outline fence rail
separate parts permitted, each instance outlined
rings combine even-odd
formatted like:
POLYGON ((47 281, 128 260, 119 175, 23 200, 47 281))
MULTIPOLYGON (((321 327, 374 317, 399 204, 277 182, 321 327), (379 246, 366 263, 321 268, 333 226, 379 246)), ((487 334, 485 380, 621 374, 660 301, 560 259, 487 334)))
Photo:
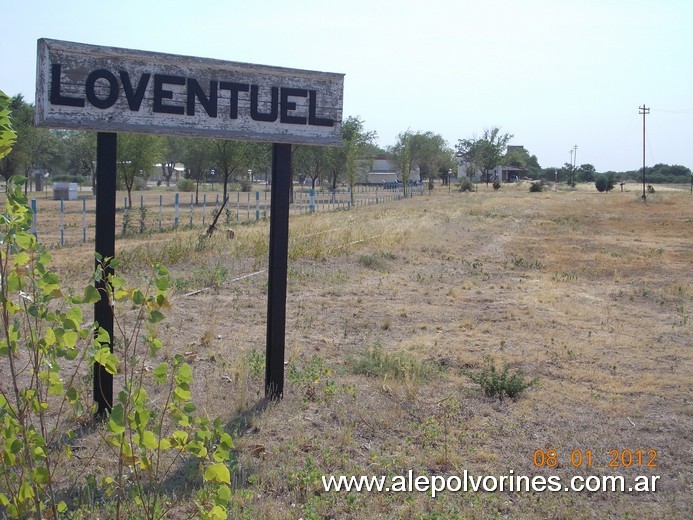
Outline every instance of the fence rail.
MULTIPOLYGON (((127 194, 119 192, 119 201, 116 210, 116 235, 121 236, 133 236, 153 231, 162 231, 185 227, 190 228, 209 225, 222 204, 222 194, 218 192, 200 192, 196 198, 195 193, 163 192, 136 192, 130 206, 127 194)), ((48 198, 48 193, 39 192, 34 199, 29 194, 34 215, 32 231, 43 243, 62 247, 93 241, 95 230, 95 198, 92 194, 78 196, 78 200, 53 200, 48 198)), ((289 214, 299 214, 343 210, 401 200, 405 195, 403 188, 386 188, 378 186, 355 186, 353 196, 349 188, 339 188, 335 190, 321 189, 317 190, 300 188, 295 189, 289 214)), ((269 190, 248 192, 228 192, 229 200, 218 222, 224 225, 262 220, 270 216, 271 194, 269 190)), ((406 197, 424 194, 423 186, 414 186, 406 190, 406 197)))

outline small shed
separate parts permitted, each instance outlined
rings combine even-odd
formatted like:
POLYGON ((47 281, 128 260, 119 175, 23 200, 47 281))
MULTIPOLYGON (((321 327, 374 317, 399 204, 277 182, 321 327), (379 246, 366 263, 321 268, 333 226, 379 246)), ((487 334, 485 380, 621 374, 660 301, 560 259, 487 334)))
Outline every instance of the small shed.
POLYGON ((77 200, 78 184, 76 183, 60 182, 56 182, 53 186, 53 200, 77 200))

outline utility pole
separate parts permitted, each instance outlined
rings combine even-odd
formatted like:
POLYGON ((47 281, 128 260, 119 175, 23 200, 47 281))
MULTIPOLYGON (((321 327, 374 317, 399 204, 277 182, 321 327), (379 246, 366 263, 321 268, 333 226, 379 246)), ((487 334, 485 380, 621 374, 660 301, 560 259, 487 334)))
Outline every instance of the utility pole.
POLYGON ((574 144, 573 152, 574 152, 572 156, 573 158, 573 184, 575 184, 575 174, 577 162, 577 150, 578 146, 574 144))
POLYGON ((639 112, 643 117, 643 182, 643 190, 642 199, 645 203, 646 199, 646 142, 645 138, 646 134, 646 115, 650 114, 650 109, 643 104, 643 106, 639 107, 639 112))

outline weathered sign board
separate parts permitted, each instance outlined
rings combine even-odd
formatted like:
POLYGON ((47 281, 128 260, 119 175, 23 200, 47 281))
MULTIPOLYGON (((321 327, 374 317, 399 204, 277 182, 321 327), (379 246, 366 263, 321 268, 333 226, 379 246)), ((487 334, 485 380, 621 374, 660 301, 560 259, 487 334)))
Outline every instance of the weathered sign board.
MULTIPOLYGON (((291 185, 291 144, 341 146, 343 74, 273 67, 91 45, 39 38, 37 52, 36 122, 38 126, 97 131, 97 175, 95 252, 104 259, 115 255, 115 220, 117 132, 127 132, 272 142, 272 191, 270 221, 267 338, 265 392, 268 398, 279 398, 283 395, 284 374, 285 320, 289 205, 291 185)), ((110 411, 113 401, 113 378, 100 365, 94 365, 94 397, 99 415, 110 411)), ((106 300, 95 303, 95 321, 113 337, 113 314, 106 300)), ((112 267, 105 266, 106 277, 113 275, 112 267)), ((105 281, 99 281, 97 289, 104 287, 105 281)))
POLYGON ((344 74, 311 71, 240 63, 44 39, 38 41, 37 68, 36 124, 40 126, 112 132, 128 132, 239 139, 265 142, 340 146, 344 74))

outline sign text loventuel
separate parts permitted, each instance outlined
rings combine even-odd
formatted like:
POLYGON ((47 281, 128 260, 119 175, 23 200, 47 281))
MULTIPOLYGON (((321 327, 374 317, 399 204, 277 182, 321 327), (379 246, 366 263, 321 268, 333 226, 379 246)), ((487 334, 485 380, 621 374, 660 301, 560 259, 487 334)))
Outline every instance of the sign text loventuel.
POLYGON ((36 115, 36 125, 115 132, 119 131, 228 138, 272 142, 340 146, 344 74, 308 71, 222 61, 42 39, 38 43, 36 115))

